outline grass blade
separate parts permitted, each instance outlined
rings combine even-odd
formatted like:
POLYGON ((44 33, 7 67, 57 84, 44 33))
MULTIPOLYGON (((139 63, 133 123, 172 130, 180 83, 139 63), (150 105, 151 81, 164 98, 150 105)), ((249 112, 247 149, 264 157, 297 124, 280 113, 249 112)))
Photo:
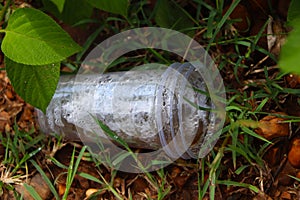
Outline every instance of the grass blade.
POLYGON ((241 183, 233 181, 227 180, 217 180, 216 184, 217 182, 217 184, 221 184, 229 186, 234 186, 247 188, 255 192, 255 193, 259 193, 260 190, 257 187, 250 184, 245 183, 241 183))
POLYGON ((34 160, 30 160, 30 161, 41 175, 42 177, 49 187, 50 190, 54 196, 56 200, 59 200, 60 198, 54 186, 50 180, 42 169, 34 160))
POLYGON ((74 165, 75 151, 75 146, 73 151, 70 163, 67 174, 66 187, 66 189, 62 199, 65 200, 66 200, 70 189, 73 181, 76 174, 81 160, 87 147, 88 146, 83 146, 76 160, 75 164, 74 165))
POLYGON ((25 188, 29 193, 35 200, 43 200, 33 187, 25 183, 24 186, 25 188))
POLYGON ((100 184, 105 184, 103 182, 91 175, 83 172, 79 172, 78 175, 84 178, 92 181, 100 184))

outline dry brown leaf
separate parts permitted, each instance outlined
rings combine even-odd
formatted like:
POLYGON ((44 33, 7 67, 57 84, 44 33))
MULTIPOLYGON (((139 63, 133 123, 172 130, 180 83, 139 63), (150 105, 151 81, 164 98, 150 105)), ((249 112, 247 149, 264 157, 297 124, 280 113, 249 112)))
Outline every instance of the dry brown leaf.
POLYGON ((288 154, 288 159, 291 165, 296 168, 299 169, 300 169, 300 138, 296 138, 292 140, 292 146, 288 154))
POLYGON ((65 195, 64 194, 66 190, 66 185, 64 184, 58 184, 58 192, 59 196, 65 195))
POLYGON ((100 190, 93 188, 88 189, 85 193, 86 195, 86 198, 90 197, 91 195, 99 191, 100 190))
POLYGON ((35 188, 38 193, 41 197, 42 199, 46 199, 50 196, 51 192, 49 187, 47 183, 45 181, 41 175, 42 174, 37 173, 31 180, 30 185, 35 188))
MULTIPOLYGON (((46 199, 51 195, 51 191, 50 191, 49 187, 40 174, 39 175, 38 173, 34 175, 28 184, 33 187, 42 199, 46 199)), ((24 186, 23 184, 20 184, 15 186, 16 191, 23 195, 23 199, 30 200, 34 200, 34 199, 29 192, 24 186)))
POLYGON ((279 148, 277 147, 273 147, 269 149, 264 156, 264 158, 269 165, 269 166, 273 167, 279 164, 280 162, 280 155, 281 153, 279 148))
POLYGON ((13 99, 14 98, 14 94, 13 93, 11 87, 8 87, 5 92, 6 97, 9 99, 13 99))
POLYGON ((288 161, 284 166, 284 167, 280 173, 279 173, 277 178, 278 182, 279 185, 284 186, 289 186, 293 184, 294 180, 289 176, 294 176, 296 172, 296 170, 288 161))
POLYGON ((290 74, 286 76, 286 80, 288 85, 292 88, 297 88, 295 87, 300 86, 300 76, 298 75, 292 74, 290 74))
POLYGON ((296 178, 300 179, 300 171, 298 171, 296 175, 296 178))
POLYGON ((181 169, 178 167, 176 166, 172 168, 172 171, 170 175, 171 175, 171 178, 175 178, 181 173, 181 169))
MULTIPOLYGON (((270 140, 274 138, 284 136, 288 136, 289 134, 289 124, 284 122, 285 120, 286 119, 275 116, 266 116, 259 121, 258 126, 255 130, 256 133, 269 140, 270 140)), ((275 114, 285 115, 287 115, 283 113, 277 113, 275 114)))
POLYGON ((189 175, 187 174, 182 174, 184 175, 177 176, 174 180, 175 185, 180 188, 182 188, 186 183, 189 177, 189 175))
POLYGON ((148 186, 147 181, 146 183, 145 179, 139 177, 139 178, 136 179, 133 184, 133 191, 140 192, 144 192, 148 186))
POLYGON ((260 193, 256 195, 253 199, 254 200, 272 200, 272 198, 271 197, 264 193, 261 193, 260 191, 260 193))
POLYGON ((286 191, 284 191, 283 193, 282 191, 281 197, 280 195, 281 199, 285 199, 288 200, 292 199, 292 197, 290 193, 286 191))
POLYGON ((114 180, 113 186, 116 188, 120 187, 124 181, 119 177, 116 177, 114 180))
POLYGON ((3 112, 0 112, 0 120, 3 121, 9 121, 10 117, 9 113, 5 111, 1 111, 3 112))
POLYGON ((25 106, 21 116, 20 120, 28 121, 32 119, 33 117, 33 109, 31 107, 27 106, 25 106))

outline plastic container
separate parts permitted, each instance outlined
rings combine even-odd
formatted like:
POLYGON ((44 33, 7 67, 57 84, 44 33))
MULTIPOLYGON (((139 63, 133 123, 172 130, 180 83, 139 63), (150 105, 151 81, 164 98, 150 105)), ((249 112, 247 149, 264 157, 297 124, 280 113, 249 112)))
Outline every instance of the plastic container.
POLYGON ((99 75, 81 75, 75 79, 73 76, 62 76, 59 82, 57 89, 53 98, 49 105, 45 115, 37 109, 39 126, 43 132, 60 134, 70 140, 76 140, 84 138, 89 141, 102 140, 110 138, 106 134, 100 127, 95 119, 100 120, 113 131, 115 132, 116 136, 122 138, 130 147, 150 149, 154 150, 164 147, 167 154, 172 157, 182 156, 183 157, 196 157, 199 150, 206 136, 209 125, 211 126, 209 109, 214 107, 211 103, 207 93, 206 85, 203 81, 200 75, 190 63, 175 63, 166 69, 154 70, 134 70, 123 72, 112 72, 99 75), (185 154, 181 153, 186 150, 185 154))

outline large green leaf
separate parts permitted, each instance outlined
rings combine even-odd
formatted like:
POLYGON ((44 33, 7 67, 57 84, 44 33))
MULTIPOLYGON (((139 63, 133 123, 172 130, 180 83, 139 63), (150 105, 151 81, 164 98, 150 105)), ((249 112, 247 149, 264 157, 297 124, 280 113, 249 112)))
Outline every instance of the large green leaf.
POLYGON ((293 25, 293 21, 296 19, 299 19, 300 17, 300 11, 299 13, 300 7, 300 1, 298 0, 292 0, 289 6, 288 14, 287 19, 288 23, 292 25, 293 25))
POLYGON ((77 52, 80 51, 81 47, 73 41, 71 37, 51 18, 49 16, 38 10, 30 8, 19 8, 10 17, 6 29, 4 30, 6 34, 3 40, 1 48, 5 55, 10 59, 16 62, 29 65, 42 65, 59 62, 77 52))
POLYGON ((300 74, 300 66, 299 62, 300 54, 300 43, 299 45, 300 37, 300 11, 299 13, 300 7, 300 1, 298 0, 292 0, 289 7, 288 14, 288 24, 292 26, 294 28, 293 29, 289 34, 286 42, 283 46, 280 53, 279 65, 282 70, 286 72, 290 72, 300 74))
POLYGON ((90 19, 91 16, 93 11, 93 7, 87 2, 84 0, 64 0, 64 4, 62 9, 60 11, 60 9, 57 5, 56 1, 61 1, 59 0, 51 0, 53 1, 46 0, 42 0, 44 6, 43 10, 44 9, 52 14, 57 18, 65 23, 72 25, 86 19, 90 19))
POLYGON ((116 14, 119 14, 126 17, 127 16, 127 12, 129 4, 129 1, 127 0, 87 0, 87 2, 88 2, 95 7, 102 10, 116 14))
POLYGON ((294 28, 290 33, 285 44, 284 45, 281 50, 279 62, 279 65, 283 71, 295 73, 300 74, 300 61, 299 63, 300 55, 300 42, 299 44, 300 38, 300 18, 298 18, 293 20, 293 26, 294 28))
POLYGON ((175 30, 181 30, 193 27, 194 25, 193 21, 190 19, 187 12, 184 12, 183 8, 180 7, 176 2, 167 0, 158 0, 157 3, 157 8, 155 16, 155 20, 158 25, 165 28, 171 28, 175 30))
POLYGON ((17 94, 27 102, 45 112, 48 105, 56 89, 57 84, 59 79, 60 69, 60 63, 37 66, 26 65, 14 62, 5 56, 5 62, 7 74, 17 94))

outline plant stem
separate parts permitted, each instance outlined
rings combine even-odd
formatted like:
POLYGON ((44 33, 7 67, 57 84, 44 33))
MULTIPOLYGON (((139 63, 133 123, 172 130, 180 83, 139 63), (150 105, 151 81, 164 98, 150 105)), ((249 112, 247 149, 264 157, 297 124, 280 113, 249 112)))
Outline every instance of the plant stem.
POLYGON ((9 7, 11 3, 11 0, 7 0, 6 4, 4 6, 0 12, 0 23, 2 21, 7 11, 7 10, 9 7))

